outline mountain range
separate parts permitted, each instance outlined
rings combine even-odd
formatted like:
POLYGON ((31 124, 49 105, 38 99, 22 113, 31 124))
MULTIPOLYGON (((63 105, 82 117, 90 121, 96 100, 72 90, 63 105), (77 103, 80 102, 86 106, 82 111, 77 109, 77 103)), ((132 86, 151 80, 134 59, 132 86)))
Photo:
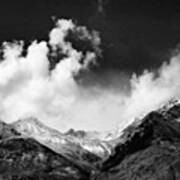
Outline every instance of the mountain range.
POLYGON ((173 100, 156 110, 150 112, 141 119, 136 120, 119 134, 109 139, 110 133, 106 137, 108 138, 102 138, 98 132, 92 132, 78 131, 71 129, 65 133, 62 133, 45 125, 40 121, 33 117, 19 120, 10 124, 0 121, 0 179, 5 180, 180 180, 180 102, 177 100, 173 100))

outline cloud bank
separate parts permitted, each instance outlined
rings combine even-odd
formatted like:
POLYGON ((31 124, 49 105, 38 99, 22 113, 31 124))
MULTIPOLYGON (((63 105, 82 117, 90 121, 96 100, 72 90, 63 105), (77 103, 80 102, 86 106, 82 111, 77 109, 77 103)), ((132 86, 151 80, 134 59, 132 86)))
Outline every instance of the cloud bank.
POLYGON ((127 94, 121 89, 121 80, 118 87, 115 83, 113 88, 109 88, 99 86, 91 87, 84 87, 78 84, 74 77, 82 70, 88 70, 89 66, 97 63, 96 58, 101 53, 100 46, 101 41, 98 33, 94 31, 91 32, 85 27, 75 25, 71 20, 66 20, 62 19, 57 21, 56 25, 51 31, 49 35, 49 41, 35 41, 27 48, 27 54, 23 57, 24 41, 10 43, 4 42, 2 46, 3 56, 0 63, 0 115, 1 119, 7 122, 12 122, 18 119, 31 116, 36 117, 48 125, 61 131, 65 131, 70 128, 92 130, 106 131, 117 127, 121 130, 134 120, 134 118, 141 116, 151 110, 155 109, 163 103, 175 97, 180 98, 180 54, 174 55, 169 62, 163 63, 156 73, 145 70, 143 74, 139 76, 134 74, 130 80, 130 86, 127 94), (75 32, 80 40, 88 40, 94 48, 90 51, 83 52, 74 48, 71 42, 66 39, 69 31, 75 32), (50 70, 50 50, 54 57, 59 51, 64 55, 57 62, 54 68, 50 70))

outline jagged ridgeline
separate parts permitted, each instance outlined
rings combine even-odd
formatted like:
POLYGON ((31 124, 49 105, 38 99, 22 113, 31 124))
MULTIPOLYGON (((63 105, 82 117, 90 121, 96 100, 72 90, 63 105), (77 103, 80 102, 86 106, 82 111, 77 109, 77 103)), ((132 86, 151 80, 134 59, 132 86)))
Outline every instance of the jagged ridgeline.
POLYGON ((22 119, 12 124, 7 124, 1 121, 0 124, 0 179, 5 180, 81 180, 180 180, 180 105, 178 101, 174 101, 161 108, 148 114, 143 118, 134 122, 123 131, 122 135, 114 139, 108 140, 101 140, 97 134, 93 134, 88 132, 71 130, 66 133, 61 133, 44 125, 35 118, 22 119))

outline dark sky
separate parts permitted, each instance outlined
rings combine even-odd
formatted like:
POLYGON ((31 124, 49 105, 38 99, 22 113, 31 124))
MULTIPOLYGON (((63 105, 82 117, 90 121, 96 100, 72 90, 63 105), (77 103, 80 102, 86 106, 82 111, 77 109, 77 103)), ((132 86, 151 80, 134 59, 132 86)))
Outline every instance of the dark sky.
POLYGON ((101 34, 103 43, 103 52, 104 58, 100 61, 101 70, 108 69, 113 69, 134 72, 139 72, 145 68, 149 68, 150 69, 158 66, 168 57, 170 50, 174 49, 179 42, 180 44, 180 3, 175 1, 167 0, 106 0, 103 12, 98 12, 97 0, 19 0, 15 1, 11 0, 2 1, 0 3, 0 41, 16 39, 32 40, 37 38, 42 39, 47 38, 48 33, 53 26, 52 16, 68 18, 70 18, 76 21, 80 24, 89 26, 91 28, 99 30, 101 34))

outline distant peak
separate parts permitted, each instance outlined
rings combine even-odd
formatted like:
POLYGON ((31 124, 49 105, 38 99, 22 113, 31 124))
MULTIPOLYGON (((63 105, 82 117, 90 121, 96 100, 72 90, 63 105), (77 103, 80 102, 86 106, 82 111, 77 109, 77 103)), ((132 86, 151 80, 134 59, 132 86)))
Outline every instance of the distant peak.
POLYGON ((67 135, 83 138, 87 136, 85 135, 87 135, 85 131, 81 130, 75 130, 71 128, 72 129, 70 129, 64 134, 67 135))
POLYGON ((28 117, 26 118, 20 119, 15 122, 16 123, 31 123, 40 124, 44 124, 40 122, 37 118, 33 117, 28 117))

